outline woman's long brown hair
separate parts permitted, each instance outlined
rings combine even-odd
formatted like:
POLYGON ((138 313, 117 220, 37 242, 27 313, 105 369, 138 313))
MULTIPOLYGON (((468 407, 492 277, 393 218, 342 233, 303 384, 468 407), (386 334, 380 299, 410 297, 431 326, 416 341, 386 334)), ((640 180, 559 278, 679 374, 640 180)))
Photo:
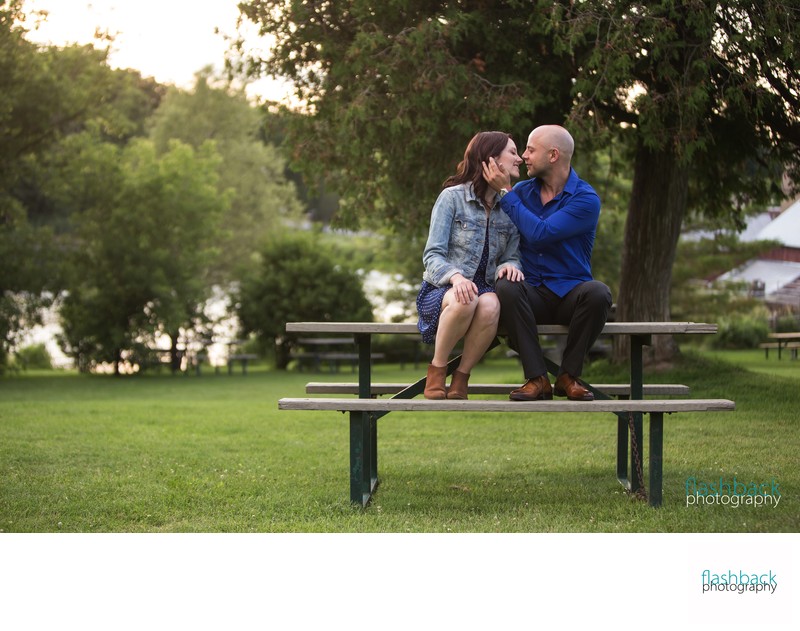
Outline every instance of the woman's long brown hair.
POLYGON ((483 202, 488 185, 483 176, 483 163, 491 157, 497 158, 506 148, 511 136, 505 132, 493 131, 477 133, 469 142, 462 161, 458 164, 456 172, 444 181, 443 188, 469 182, 473 187, 476 197, 483 202))

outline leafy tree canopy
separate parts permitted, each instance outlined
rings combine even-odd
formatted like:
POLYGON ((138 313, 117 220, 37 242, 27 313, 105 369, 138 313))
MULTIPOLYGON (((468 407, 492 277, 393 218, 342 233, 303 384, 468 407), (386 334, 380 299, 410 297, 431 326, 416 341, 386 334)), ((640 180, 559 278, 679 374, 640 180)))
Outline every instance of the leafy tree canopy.
MULTIPOLYGON (((688 211, 741 215, 747 204, 766 201, 780 193, 777 184, 783 168, 797 169, 798 125, 800 7, 788 0, 705 2, 695 0, 546 2, 466 0, 423 2, 417 0, 317 2, 306 0, 251 0, 240 5, 244 14, 277 42, 267 57, 255 60, 252 69, 293 80, 306 117, 296 117, 289 144, 297 163, 324 171, 344 195, 343 220, 367 215, 407 233, 423 232, 438 185, 452 169, 466 140, 477 130, 497 128, 513 132, 521 140, 537 124, 568 122, 578 139, 579 152, 619 138, 633 167, 618 300, 623 320, 668 320, 671 273, 683 220, 688 211)), ((661 345, 667 358, 674 349, 669 341, 661 345)))
POLYGON ((50 176, 47 154, 66 136, 91 128, 108 140, 120 143, 143 130, 143 119, 151 113, 160 96, 156 85, 133 72, 111 70, 106 63, 106 53, 89 46, 69 46, 63 49, 37 46, 26 40, 26 25, 21 0, 7 0, 0 4, 0 366, 21 329, 38 321, 39 307, 48 304, 53 295, 63 287, 63 233, 67 227, 70 208, 61 207, 45 194, 44 189, 50 176))
POLYGON ((61 311, 65 351, 77 359, 80 367, 87 368, 99 362, 119 363, 131 349, 164 333, 175 339, 180 328, 191 328, 202 316, 202 307, 210 290, 208 268, 215 255, 215 235, 229 199, 216 188, 219 156, 210 142, 198 150, 174 140, 165 154, 158 155, 152 142, 141 139, 119 148, 81 134, 69 138, 72 167, 85 175, 84 186, 71 186, 67 192, 81 194, 82 213, 76 218, 76 245, 70 268, 74 274, 61 311))
POLYGON ((580 60, 575 79, 575 103, 568 123, 598 137, 606 129, 631 138, 647 151, 672 151, 681 162, 691 165, 690 192, 687 203, 690 211, 741 221, 751 204, 765 204, 783 196, 781 177, 787 169, 799 185, 797 153, 800 142, 800 70, 796 63, 800 33, 800 8, 796 3, 777 0, 753 2, 739 0, 717 3, 668 0, 647 3, 590 1, 562 5, 554 16, 554 38, 558 49, 580 60))
POLYGON ((197 74, 193 91, 170 89, 150 122, 149 134, 159 151, 165 151, 173 139, 197 148, 207 141, 214 141, 221 158, 218 179, 220 189, 230 191, 231 202, 218 237, 219 248, 225 255, 218 260, 217 282, 228 281, 237 276, 239 268, 249 267, 268 236, 285 222, 300 219, 300 209, 295 188, 285 177, 285 160, 276 148, 263 140, 261 111, 248 102, 243 93, 234 91, 226 86, 215 86, 210 70, 206 69, 197 74))
POLYGON ((445 178, 455 170, 469 139, 479 129, 504 129, 524 143, 534 121, 561 122, 569 106, 569 78, 560 69, 567 60, 539 43, 544 21, 530 19, 531 12, 550 13, 547 2, 431 2, 416 0, 322 2, 255 0, 240 5, 244 13, 277 41, 268 58, 255 60, 254 71, 263 71, 293 80, 297 99, 309 116, 291 117, 287 140, 295 166, 305 171, 311 182, 322 174, 344 197, 338 219, 349 226, 360 220, 391 224, 402 234, 426 231, 432 204, 445 178), (523 53, 535 47, 536 56, 523 53))

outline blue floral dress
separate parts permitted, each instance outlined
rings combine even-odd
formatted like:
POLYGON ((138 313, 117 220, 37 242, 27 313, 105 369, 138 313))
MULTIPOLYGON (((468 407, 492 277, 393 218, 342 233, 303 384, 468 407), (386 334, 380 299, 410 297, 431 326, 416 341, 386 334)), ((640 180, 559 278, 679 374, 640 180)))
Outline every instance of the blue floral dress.
MULTIPOLYGON (((416 302, 419 319, 418 328, 422 335, 423 343, 434 344, 441 313, 442 300, 446 292, 450 289, 450 285, 439 287, 423 280, 416 302)), ((474 277, 472 279, 478 288, 478 295, 494 291, 494 287, 488 284, 485 278, 489 255, 488 224, 482 256, 474 277)))

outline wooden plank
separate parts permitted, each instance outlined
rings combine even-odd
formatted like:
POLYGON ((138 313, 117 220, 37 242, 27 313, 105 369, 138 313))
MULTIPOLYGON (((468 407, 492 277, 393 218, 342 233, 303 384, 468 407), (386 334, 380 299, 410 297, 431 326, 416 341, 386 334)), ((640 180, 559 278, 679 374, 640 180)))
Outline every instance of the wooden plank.
POLYGON ((296 341, 302 345, 309 345, 313 346, 322 345, 340 345, 355 344, 354 338, 350 337, 330 337, 328 338, 300 338, 296 341))
POLYGON ((800 339, 800 332, 785 332, 781 333, 769 333, 768 337, 775 339, 781 340, 792 339, 800 339))
MULTIPOLYGON (((332 351, 320 351, 316 352, 310 352, 290 353, 290 359, 309 359, 314 358, 328 360, 357 360, 359 357, 358 353, 348 353, 332 351)), ((370 355, 371 359, 384 359, 385 354, 381 353, 371 353, 370 355)))
POLYGON ((356 322, 288 322, 286 326, 286 332, 311 333, 342 333, 347 334, 374 333, 419 334, 416 323, 378 323, 356 322))
MULTIPOLYGON (((288 322, 286 326, 286 331, 292 333, 325 333, 348 334, 419 334, 416 323, 380 323, 358 322, 288 322)), ((688 322, 612 322, 606 324, 603 333, 608 335, 625 334, 638 334, 642 335, 655 334, 709 334, 716 333, 718 328, 716 324, 688 322)), ((565 335, 568 331, 567 327, 560 325, 539 325, 538 330, 540 335, 565 335)))
MULTIPOLYGON (((320 352, 314 352, 302 354, 307 356, 318 358, 325 360, 357 360, 360 356, 356 353, 348 353, 331 351, 329 352, 324 351, 320 352)), ((370 356, 373 359, 384 359, 384 353, 371 353, 370 356)), ((301 354, 297 354, 299 358, 301 354)))
POLYGON ((735 404, 732 400, 718 399, 613 400, 599 400, 583 402, 560 400, 525 402, 502 400, 434 400, 412 399, 306 398, 281 398, 278 403, 279 410, 318 410, 384 412, 396 411, 495 412, 542 412, 546 413, 565 412, 652 412, 731 411, 735 409, 735 404))
MULTIPOLYGON (((348 394, 357 395, 359 391, 358 383, 352 382, 308 382, 306 386, 306 394, 348 394)), ((688 396, 690 391, 688 386, 681 384, 645 384, 643 387, 645 396, 660 396, 675 395, 688 396)), ((518 388, 522 384, 477 384, 469 384, 469 393, 477 395, 507 395, 512 390, 518 388)), ((372 395, 388 395, 395 394, 408 387, 408 383, 372 383, 372 395)), ((610 396, 630 396, 630 384, 592 384, 592 386, 604 392, 610 396)))

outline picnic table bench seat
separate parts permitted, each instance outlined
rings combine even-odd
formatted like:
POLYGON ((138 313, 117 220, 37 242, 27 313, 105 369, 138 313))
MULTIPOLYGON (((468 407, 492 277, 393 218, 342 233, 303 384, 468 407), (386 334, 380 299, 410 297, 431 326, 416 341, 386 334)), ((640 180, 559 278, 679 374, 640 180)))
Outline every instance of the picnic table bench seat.
POLYGON ((798 350, 800 350, 800 342, 765 342, 759 344, 759 348, 765 350, 765 358, 769 360, 769 354, 770 350, 789 350, 791 353, 791 359, 798 359, 798 350))
MULTIPOLYGON (((351 498, 366 506, 377 486, 377 437, 374 422, 378 417, 391 412, 449 412, 462 415, 467 412, 547 414, 546 419, 557 413, 615 413, 622 418, 633 413, 646 413, 650 415, 649 432, 648 502, 653 506, 660 506, 662 502, 663 460, 663 415, 679 412, 718 412, 736 410, 734 401, 722 399, 595 400, 591 401, 549 400, 524 402, 505 400, 454 400, 346 398, 307 398, 283 398, 278 401, 279 410, 334 411, 351 414, 351 432, 363 432, 359 439, 372 444, 372 449, 365 450, 357 460, 355 470, 351 470, 351 498), (361 424, 357 418, 362 414, 370 415, 370 424, 361 424)), ((627 478, 627 428, 624 433, 618 430, 618 451, 617 474, 623 484, 631 482, 627 478)))
POLYGON ((725 399, 691 399, 599 400, 587 401, 553 400, 523 401, 476 399, 461 400, 449 399, 440 400, 418 399, 380 399, 301 397, 301 398, 279 398, 278 407, 282 410, 326 410, 344 412, 380 412, 403 411, 444 412, 494 412, 513 413, 517 412, 538 413, 572 412, 587 413, 591 412, 624 413, 630 412, 659 413, 722 411, 735 410, 735 402, 725 399))
MULTIPOLYGON (((307 394, 342 394, 359 395, 359 384, 355 382, 308 382, 305 388, 307 394)), ((511 390, 520 387, 521 383, 469 383, 468 388, 469 395, 490 395, 507 396, 511 390)), ((668 396, 673 395, 688 396, 690 391, 689 386, 682 384, 643 384, 643 396, 668 396)), ((395 395, 407 388, 412 384, 404 383, 385 383, 377 382, 371 384, 371 396, 395 395)), ((594 388, 603 392, 610 396, 629 397, 631 393, 631 384, 592 384, 594 388)))
MULTIPOLYGON (((646 491, 643 470, 643 415, 649 415, 649 492, 645 492, 651 506, 661 506, 662 500, 663 414, 683 412, 718 412, 735 410, 735 403, 727 399, 688 399, 689 386, 681 384, 643 384, 643 347, 651 344, 651 335, 707 334, 716 333, 718 325, 692 322, 612 322, 605 325, 602 335, 626 335, 630 342, 630 384, 585 384, 596 395, 593 401, 548 400, 527 402, 507 400, 508 393, 520 384, 470 384, 469 393, 477 395, 504 395, 504 400, 472 398, 465 400, 428 400, 420 398, 425 384, 425 376, 413 384, 373 383, 371 375, 371 336, 377 334, 419 334, 415 323, 322 322, 293 322, 286 325, 287 333, 344 334, 353 335, 359 354, 359 377, 357 383, 341 382, 331 383, 311 382, 306 385, 307 394, 354 394, 358 397, 286 397, 277 401, 280 410, 337 411, 349 414, 350 430, 350 498, 353 503, 367 506, 378 484, 377 465, 377 421, 390 412, 409 412, 450 413, 460 419, 466 412, 487 413, 526 413, 547 420, 557 413, 612 413, 617 415, 617 478, 628 491, 640 495, 646 491), (380 395, 392 395, 387 398, 375 398, 380 395), (645 399, 645 395, 661 398, 645 399)), ((567 327, 559 325, 542 325, 537 328, 540 335, 567 335, 567 327)), ((546 356, 548 371, 557 376, 560 367, 546 356)), ((452 374, 460 360, 457 356, 448 363, 448 374, 452 374)))

